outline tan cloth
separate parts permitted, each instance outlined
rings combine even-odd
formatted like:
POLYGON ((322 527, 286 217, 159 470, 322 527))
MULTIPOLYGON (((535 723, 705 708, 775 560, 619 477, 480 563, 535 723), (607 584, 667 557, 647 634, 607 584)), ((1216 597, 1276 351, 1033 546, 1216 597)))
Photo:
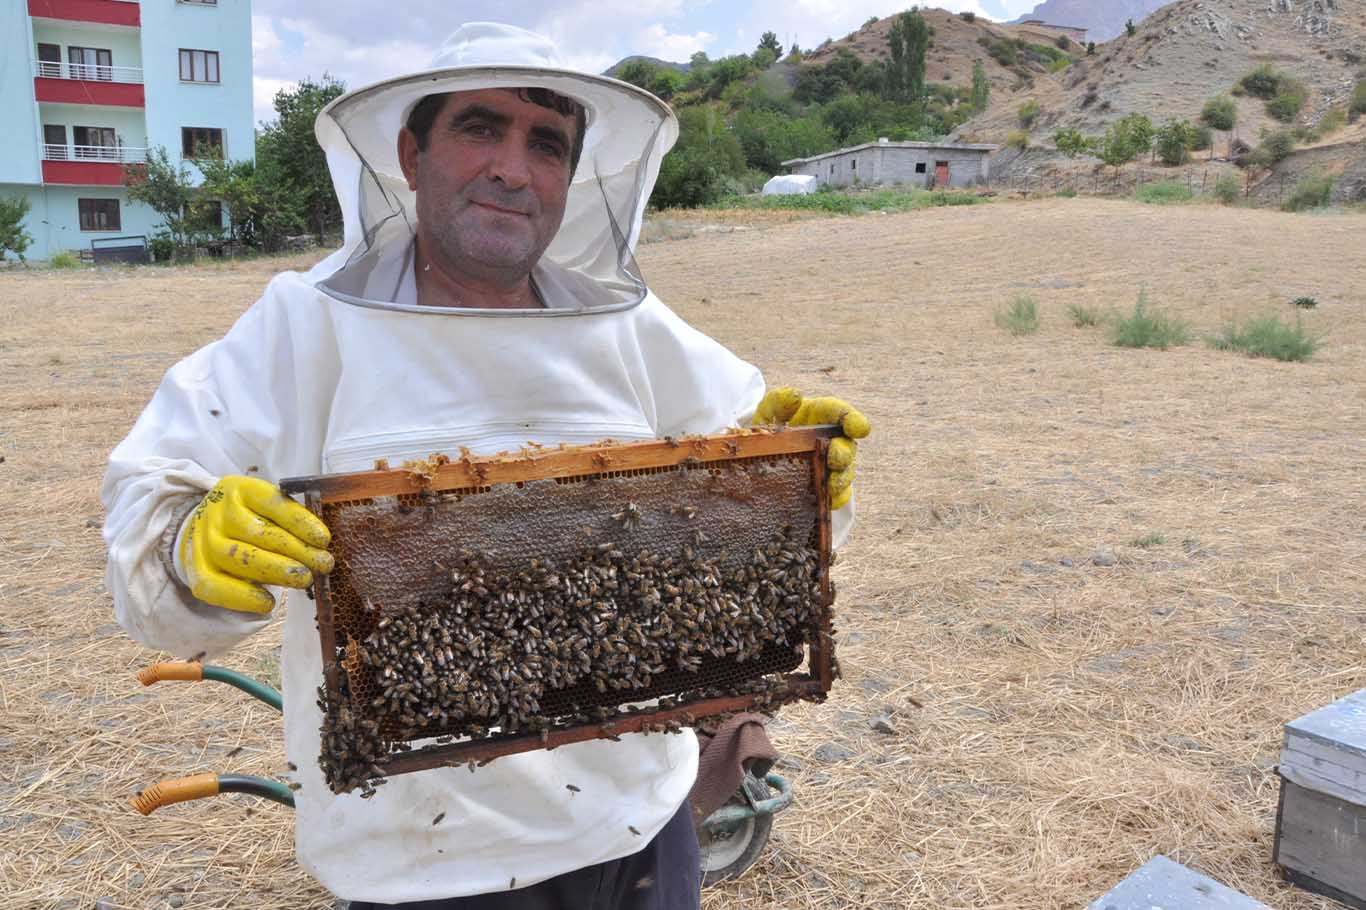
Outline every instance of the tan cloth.
POLYGON ((697 734, 700 751, 698 774, 689 796, 695 822, 700 822, 728 801, 740 787, 747 765, 756 776, 763 778, 779 756, 768 737, 763 724, 764 718, 757 713, 740 713, 725 721, 712 737, 699 730, 697 734))

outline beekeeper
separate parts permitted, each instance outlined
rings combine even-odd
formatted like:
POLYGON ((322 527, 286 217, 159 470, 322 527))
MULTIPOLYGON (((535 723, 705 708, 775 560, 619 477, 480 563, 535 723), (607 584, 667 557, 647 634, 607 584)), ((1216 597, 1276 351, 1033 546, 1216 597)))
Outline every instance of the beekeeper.
MULTIPOLYGON (((381 457, 395 464, 463 446, 478 454, 519 448, 529 440, 548 445, 714 432, 749 421, 811 423, 845 420, 846 438, 867 434, 867 420, 835 399, 806 399, 787 388, 767 393, 760 372, 680 320, 648 290, 631 256, 661 159, 677 137, 677 122, 665 103, 632 85, 566 69, 550 41, 515 27, 476 22, 450 36, 430 69, 358 89, 333 101, 316 124, 344 217, 344 246, 306 273, 282 272, 225 336, 172 367, 129 435, 112 453, 103 486, 109 582, 119 620, 138 642, 182 655, 222 652, 270 622, 280 587, 302 587, 332 566, 327 528, 273 485, 282 477, 369 469, 381 457)), ((443 768, 394 777, 371 799, 331 794, 318 768, 320 714, 314 699, 322 671, 311 603, 299 598, 285 614, 283 668, 287 755, 297 767, 297 854, 302 865, 336 895, 362 903, 440 902, 424 906, 697 907, 699 896, 697 844, 685 800, 697 769, 694 736, 628 736, 501 758, 476 773, 443 768)), ((852 437, 832 445, 832 499, 839 537, 851 522, 852 437)))

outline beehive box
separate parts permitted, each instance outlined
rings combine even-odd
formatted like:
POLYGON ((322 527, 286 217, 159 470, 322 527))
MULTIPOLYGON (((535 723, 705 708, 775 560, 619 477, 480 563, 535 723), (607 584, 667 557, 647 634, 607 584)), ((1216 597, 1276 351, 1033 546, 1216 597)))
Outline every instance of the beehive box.
POLYGON ((1279 768, 1281 791, 1277 814, 1274 858, 1287 880, 1308 890, 1324 894, 1347 905, 1366 910, 1366 690, 1360 690, 1286 724, 1279 768))
POLYGON ((1159 855, 1150 860, 1104 895, 1089 905, 1087 910, 1269 910, 1266 905, 1164 856, 1159 855))
POLYGON ((332 529, 336 569, 313 585, 324 670, 320 701, 324 714, 321 764, 333 790, 370 789, 385 776, 633 732, 669 732, 721 713, 825 696, 836 673, 831 632, 830 527, 824 455, 835 428, 803 428, 559 449, 529 448, 513 456, 444 458, 392 469, 284 481, 332 529))

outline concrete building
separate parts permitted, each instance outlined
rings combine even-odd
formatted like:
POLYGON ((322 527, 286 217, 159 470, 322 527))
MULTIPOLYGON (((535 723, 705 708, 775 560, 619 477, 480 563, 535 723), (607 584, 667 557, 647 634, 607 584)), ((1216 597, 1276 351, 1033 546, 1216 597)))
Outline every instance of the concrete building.
POLYGON ((989 156, 998 146, 987 144, 941 143, 906 141, 894 142, 879 138, 878 141, 810 157, 782 162, 792 173, 815 176, 821 185, 840 187, 856 184, 881 185, 900 183, 920 187, 963 187, 983 183, 989 178, 989 156))
POLYGON ((201 179, 189 159, 197 147, 237 160, 254 158, 250 0, 0 0, 0 127, 6 138, 0 145, 0 196, 24 195, 32 204, 24 226, 34 240, 27 257, 42 260, 62 250, 90 249, 92 240, 130 235, 152 235, 160 226, 160 217, 146 206, 130 202, 122 185, 123 165, 143 161, 149 148, 164 147, 175 165, 186 159, 195 180, 201 179))

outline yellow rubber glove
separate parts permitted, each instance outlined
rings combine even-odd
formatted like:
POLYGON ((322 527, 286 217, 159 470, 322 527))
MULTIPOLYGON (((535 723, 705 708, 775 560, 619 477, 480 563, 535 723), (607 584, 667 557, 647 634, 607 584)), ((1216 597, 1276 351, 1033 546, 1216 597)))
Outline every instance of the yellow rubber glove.
POLYGON ((753 421, 754 425, 773 425, 806 426, 828 424, 840 425, 845 435, 831 440, 827 453, 828 486, 832 509, 842 508, 852 497, 857 440, 868 436, 871 427, 867 417, 842 400, 832 397, 805 398, 793 387, 780 387, 768 391, 757 407, 753 421))
POLYGON ((180 557, 192 592, 198 600, 228 609, 251 613, 268 613, 275 607, 274 599, 262 584, 301 588, 310 585, 313 571, 328 574, 333 568, 333 556, 325 550, 330 541, 330 530, 311 512, 285 495, 279 488, 262 479, 231 474, 222 478, 193 512, 182 538, 180 557))

